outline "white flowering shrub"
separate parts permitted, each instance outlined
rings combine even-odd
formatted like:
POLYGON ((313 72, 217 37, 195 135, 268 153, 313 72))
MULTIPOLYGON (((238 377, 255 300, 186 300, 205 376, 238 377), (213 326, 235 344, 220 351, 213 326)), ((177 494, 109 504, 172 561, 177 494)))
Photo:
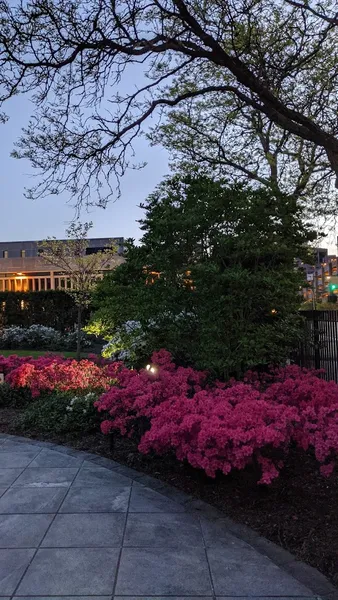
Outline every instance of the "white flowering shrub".
MULTIPOLYGON (((55 329, 41 325, 33 325, 27 328, 16 326, 11 326, 0 330, 0 348, 5 349, 18 349, 22 348, 27 349, 67 350, 71 350, 76 348, 76 332, 63 334, 55 329)), ((89 337, 83 332, 82 347, 90 347, 91 342, 89 337)))
POLYGON ((93 392, 90 392, 84 395, 76 395, 71 398, 65 409, 66 412, 65 417, 67 423, 67 427, 71 430, 75 427, 79 429, 85 429, 92 420, 96 418, 96 411, 94 407, 94 402, 98 399, 98 395, 93 392))
POLYGON ((157 317, 159 318, 149 320, 144 329, 139 321, 133 320, 129 320, 115 330, 115 333, 102 349, 102 356, 110 359, 124 362, 129 367, 136 367, 143 363, 154 351, 166 346, 166 342, 165 333, 168 329, 168 325, 188 329, 194 326, 195 320, 193 313, 187 312, 181 312, 175 315, 167 310, 157 317))
POLYGON ((124 323, 121 327, 117 328, 115 334, 102 349, 102 356, 113 360, 122 361, 128 366, 133 366, 134 361, 143 353, 146 347, 147 343, 146 335, 139 321, 131 321, 131 320, 124 323))
POLYGON ((88 432, 96 429, 99 425, 99 414, 94 405, 100 394, 91 392, 73 394, 69 392, 53 392, 53 393, 42 395, 28 405, 21 415, 19 423, 22 430, 35 430, 38 432, 65 433, 74 432, 88 432))
MULTIPOLYGON (((67 350, 75 350, 77 343, 77 332, 73 331, 63 335, 62 338, 62 349, 67 350)), ((81 347, 82 349, 86 348, 90 348, 92 345, 92 339, 85 332, 81 332, 81 347)))

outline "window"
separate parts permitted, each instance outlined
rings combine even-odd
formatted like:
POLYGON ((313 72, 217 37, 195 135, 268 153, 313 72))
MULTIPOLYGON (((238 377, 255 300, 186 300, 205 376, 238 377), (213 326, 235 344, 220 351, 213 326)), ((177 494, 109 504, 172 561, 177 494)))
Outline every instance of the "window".
POLYGON ((41 278, 40 281, 40 290, 45 290, 45 279, 41 278))
POLYGON ((102 247, 87 247, 85 253, 87 255, 95 254, 99 252, 104 250, 106 248, 102 247))
POLYGON ((26 256, 26 250, 21 250, 20 252, 20 256, 23 258, 27 257, 26 256))
POLYGON ((4 250, 3 253, 3 258, 8 258, 8 250, 4 250))
POLYGON ((39 279, 35 278, 34 281, 34 291, 39 291, 39 279))

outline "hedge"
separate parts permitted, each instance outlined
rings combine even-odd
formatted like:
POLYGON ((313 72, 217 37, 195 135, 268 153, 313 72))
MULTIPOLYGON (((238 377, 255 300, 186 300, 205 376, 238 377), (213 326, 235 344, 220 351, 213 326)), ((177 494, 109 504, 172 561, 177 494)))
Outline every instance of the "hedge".
MULTIPOLYGON (((72 328, 77 319, 77 310, 72 297, 62 290, 51 291, 29 292, 0 292, 0 327, 7 327, 13 325, 28 327, 34 324, 38 324, 50 327, 62 332, 72 328)), ((83 325, 87 322, 89 318, 90 311, 89 309, 84 312, 83 319, 83 325)))

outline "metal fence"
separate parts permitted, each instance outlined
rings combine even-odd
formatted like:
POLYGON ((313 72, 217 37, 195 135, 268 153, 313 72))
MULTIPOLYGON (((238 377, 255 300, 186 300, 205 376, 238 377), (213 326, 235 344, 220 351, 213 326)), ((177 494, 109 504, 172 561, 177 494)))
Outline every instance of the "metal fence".
POLYGON ((338 311, 334 310, 316 310, 314 311, 305 311, 302 313, 305 318, 305 339, 301 345, 297 360, 301 366, 308 368, 325 369, 325 379, 338 381, 338 311))

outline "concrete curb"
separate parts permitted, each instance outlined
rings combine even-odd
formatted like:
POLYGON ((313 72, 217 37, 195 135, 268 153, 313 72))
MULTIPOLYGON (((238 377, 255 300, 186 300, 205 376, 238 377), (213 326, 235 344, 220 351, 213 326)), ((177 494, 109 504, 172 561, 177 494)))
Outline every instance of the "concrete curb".
POLYGON ((324 575, 312 567, 298 560, 288 551, 264 538, 245 525, 237 523, 225 516, 222 512, 208 504, 189 495, 155 478, 137 471, 112 460, 94 454, 76 450, 69 447, 47 442, 5 434, 0 434, 0 439, 12 439, 19 443, 27 443, 86 460, 126 476, 160 493, 166 497, 184 506, 188 511, 218 522, 220 527, 252 546, 256 551, 265 556, 312 591, 314 598, 329 600, 338 600, 338 590, 324 575))

